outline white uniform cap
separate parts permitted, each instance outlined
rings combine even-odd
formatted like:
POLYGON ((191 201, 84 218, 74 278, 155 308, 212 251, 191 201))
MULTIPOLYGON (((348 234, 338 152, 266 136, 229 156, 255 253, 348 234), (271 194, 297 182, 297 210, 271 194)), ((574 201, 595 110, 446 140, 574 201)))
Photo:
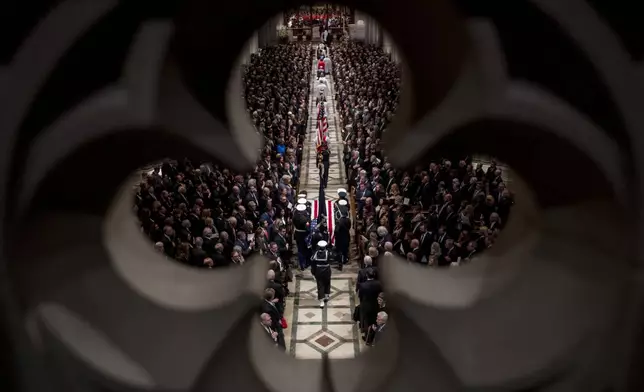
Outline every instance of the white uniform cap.
POLYGON ((308 201, 304 198, 299 198, 301 199, 298 199, 297 203, 300 204, 301 204, 305 205, 307 202, 308 201))
POLYGON ((346 189, 342 188, 339 188, 337 191, 338 194, 343 193, 347 193, 346 189))
POLYGON ((338 204, 342 206, 346 206, 348 204, 346 200, 342 199, 338 201, 338 204))
POLYGON ((319 241, 317 244, 318 247, 326 247, 328 245, 327 242, 322 240, 323 241, 319 241))
POLYGON ((304 211, 306 210, 306 206, 302 204, 298 204, 296 207, 296 210, 299 211, 304 211))

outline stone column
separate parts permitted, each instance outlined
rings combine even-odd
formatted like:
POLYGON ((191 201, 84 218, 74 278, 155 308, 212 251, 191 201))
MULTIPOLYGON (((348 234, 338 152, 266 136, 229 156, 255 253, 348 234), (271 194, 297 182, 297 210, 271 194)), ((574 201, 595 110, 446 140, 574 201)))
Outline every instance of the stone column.
POLYGON ((276 15, 275 19, 277 23, 276 27, 281 28, 283 25, 284 27, 284 14, 285 13, 281 12, 276 15))
POLYGON ((374 30, 374 45, 381 46, 382 46, 382 31, 380 26, 375 19, 372 19, 372 22, 374 30))
POLYGON ((266 42, 265 25, 262 25, 258 30, 257 32, 258 36, 258 45, 261 49, 262 48, 266 46, 266 42))
POLYGON ((259 48, 259 39, 258 34, 256 31, 251 38, 250 42, 249 43, 249 54, 253 54, 257 52, 259 48))
POLYGON ((276 28, 277 24, 276 18, 272 18, 266 22, 258 31, 259 35, 259 47, 263 48, 277 43, 277 32, 276 28))
POLYGON ((268 21, 265 26, 265 33, 267 37, 267 46, 275 45, 276 41, 275 19, 273 18, 268 21))
POLYGON ((240 59, 242 64, 249 64, 251 55, 257 52, 259 47, 259 33, 255 32, 248 41, 241 54, 240 59))
POLYGON ((373 43, 374 29, 372 18, 370 16, 366 16, 365 18, 366 28, 366 42, 367 44, 371 44, 373 43))
POLYGON ((367 16, 366 24, 367 26, 367 38, 366 40, 368 44, 376 45, 380 45, 380 27, 376 21, 376 20, 369 16, 367 16))
POLYGON ((393 41, 389 35, 385 32, 382 32, 383 37, 382 38, 382 46, 385 53, 390 53, 391 57, 394 62, 399 63, 399 55, 396 47, 393 41))
POLYGON ((283 17, 279 14, 269 20, 267 28, 268 39, 269 45, 275 45, 278 43, 277 34, 277 27, 280 23, 279 19, 283 17))

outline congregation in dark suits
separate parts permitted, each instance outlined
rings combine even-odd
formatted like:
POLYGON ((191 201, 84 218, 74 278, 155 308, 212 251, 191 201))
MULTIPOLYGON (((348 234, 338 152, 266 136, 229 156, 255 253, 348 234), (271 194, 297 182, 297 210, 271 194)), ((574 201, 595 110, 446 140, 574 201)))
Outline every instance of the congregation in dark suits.
POLYGON ((482 162, 471 156, 430 156, 427 161, 411 170, 402 170, 392 167, 386 158, 381 142, 383 133, 392 120, 399 102, 401 83, 401 68, 379 47, 350 40, 341 40, 331 44, 335 65, 333 69, 337 104, 343 129, 345 151, 344 160, 348 184, 355 187, 355 199, 357 218, 354 226, 359 243, 360 257, 368 255, 375 259, 386 251, 399 255, 411 262, 430 267, 441 267, 468 263, 482 252, 493 246, 509 217, 514 198, 509 186, 507 170, 491 158, 485 170, 482 162), (447 239, 452 239, 454 248, 446 248, 447 239))

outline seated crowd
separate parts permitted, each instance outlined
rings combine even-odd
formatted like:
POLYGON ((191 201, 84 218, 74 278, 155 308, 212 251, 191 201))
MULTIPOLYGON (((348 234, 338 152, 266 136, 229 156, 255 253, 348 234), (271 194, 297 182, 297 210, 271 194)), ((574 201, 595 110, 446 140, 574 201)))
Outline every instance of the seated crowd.
POLYGON ((135 211, 139 219, 142 232, 154 242, 157 251, 184 264, 197 267, 214 268, 243 263, 248 254, 259 252, 268 256, 278 267, 276 281, 286 281, 288 261, 290 257, 290 217, 298 180, 302 146, 308 117, 309 81, 314 49, 309 45, 284 44, 267 48, 252 57, 244 75, 244 94, 249 114, 258 132, 265 137, 265 145, 254 171, 243 174, 203 162, 192 162, 188 159, 168 160, 144 173, 135 197, 135 211))
POLYGON ((343 126, 345 145, 345 167, 349 185, 354 186, 358 222, 356 227, 360 240, 360 251, 375 261, 387 253, 400 255, 411 262, 434 267, 458 265, 468 262, 485 249, 492 247, 509 216, 514 201, 501 168, 493 161, 485 172, 482 164, 473 161, 472 157, 436 157, 424 167, 417 167, 409 172, 394 169, 384 156, 381 146, 381 136, 395 113, 400 93, 401 70, 381 48, 347 40, 334 43, 334 78, 336 85, 336 102, 343 126))

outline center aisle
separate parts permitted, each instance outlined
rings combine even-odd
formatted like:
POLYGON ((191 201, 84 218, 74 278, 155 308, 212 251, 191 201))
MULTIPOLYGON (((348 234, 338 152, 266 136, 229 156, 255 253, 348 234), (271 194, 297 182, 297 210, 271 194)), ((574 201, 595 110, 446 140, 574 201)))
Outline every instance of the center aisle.
MULTIPOLYGON (((342 273, 333 267, 332 274, 330 300, 325 308, 319 309, 316 283, 309 270, 294 277, 292 293, 287 302, 287 310, 285 314, 289 327, 285 331, 287 353, 302 359, 319 359, 325 356, 332 358, 353 358, 364 348, 357 325, 352 319, 354 309, 358 302, 355 293, 356 270, 347 267, 342 273)), ((299 190, 307 190, 309 200, 316 199, 319 192, 320 180, 317 165, 316 139, 317 109, 315 105, 317 76, 316 71, 317 59, 314 59, 311 76, 310 114, 303 154, 301 178, 299 190)), ((341 135, 336 111, 332 75, 327 77, 328 84, 327 99, 328 141, 331 154, 328 186, 326 192, 327 200, 337 200, 337 189, 346 187, 342 157, 341 135)))
MULTIPOLYGON (((346 183, 344 165, 342 158, 342 154, 341 133, 339 127, 340 122, 336 114, 335 100, 332 75, 326 76, 328 88, 327 97, 327 101, 325 108, 327 114, 328 128, 328 141, 330 152, 330 164, 328 185, 326 189, 326 198, 332 200, 338 200, 337 191, 338 188, 346 188, 346 183)), ((304 147, 302 162, 302 169, 307 173, 300 175, 302 179, 299 190, 306 190, 310 199, 317 197, 319 191, 320 181, 319 172, 317 166, 316 135, 317 116, 318 112, 315 102, 317 94, 316 84, 317 86, 316 62, 314 62, 312 71, 311 82, 311 91, 309 99, 309 119, 307 129, 307 135, 304 147)))

